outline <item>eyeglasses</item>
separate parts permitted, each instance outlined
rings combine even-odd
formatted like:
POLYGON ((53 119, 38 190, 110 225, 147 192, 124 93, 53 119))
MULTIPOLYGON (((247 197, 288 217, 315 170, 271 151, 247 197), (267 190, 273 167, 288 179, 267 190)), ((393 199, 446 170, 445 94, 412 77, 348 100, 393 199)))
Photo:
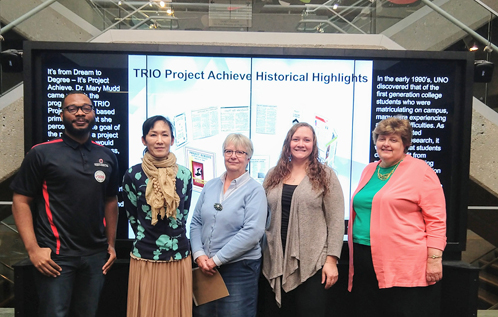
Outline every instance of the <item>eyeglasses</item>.
POLYGON ((92 105, 88 105, 78 106, 71 105, 66 107, 62 110, 66 110, 68 113, 72 114, 76 114, 80 109, 86 114, 90 113, 93 109, 93 107, 92 105))
POLYGON ((239 158, 243 156, 244 154, 248 155, 248 153, 243 151, 224 150, 224 155, 227 157, 231 157, 235 152, 235 156, 239 158))

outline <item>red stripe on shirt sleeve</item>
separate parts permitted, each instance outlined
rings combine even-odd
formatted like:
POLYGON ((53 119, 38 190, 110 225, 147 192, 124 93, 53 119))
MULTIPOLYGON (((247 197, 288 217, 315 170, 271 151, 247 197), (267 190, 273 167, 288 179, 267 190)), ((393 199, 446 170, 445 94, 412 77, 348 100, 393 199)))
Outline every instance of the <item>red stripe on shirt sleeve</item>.
POLYGON ((45 210, 53 233, 56 240, 56 254, 59 254, 60 250, 60 237, 57 229, 53 221, 53 216, 50 208, 49 197, 46 181, 44 181, 42 188, 43 195, 45 203, 45 210))
POLYGON ((44 144, 48 144, 59 143, 63 141, 62 139, 57 139, 53 140, 37 144, 36 144, 33 146, 31 147, 34 148, 40 145, 44 144))

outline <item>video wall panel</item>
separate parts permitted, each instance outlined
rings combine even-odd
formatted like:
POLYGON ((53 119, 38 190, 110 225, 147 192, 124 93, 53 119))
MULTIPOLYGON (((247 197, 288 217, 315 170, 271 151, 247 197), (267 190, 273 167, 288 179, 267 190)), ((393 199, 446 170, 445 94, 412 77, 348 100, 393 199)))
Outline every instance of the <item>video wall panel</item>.
MULTIPOLYGON (((252 139, 255 149, 249 168, 252 177, 262 182, 269 168, 276 165, 287 130, 296 122, 308 122, 316 129, 321 160, 332 167, 338 175, 345 197, 345 217, 349 215, 349 201, 364 167, 377 158, 370 134, 377 122, 389 116, 400 115, 411 121, 414 131, 410 155, 426 161, 440 177, 448 204, 448 242, 460 248, 464 218, 462 191, 468 178, 470 111, 471 94, 469 89, 473 59, 468 53, 372 51, 316 49, 299 50, 299 54, 252 48, 239 49, 208 55, 202 47, 149 46, 145 45, 37 43, 28 42, 25 52, 28 69, 26 77, 26 149, 30 148, 33 144, 59 137, 64 128, 59 116, 61 109, 60 99, 70 90, 84 91, 94 102, 98 120, 91 137, 97 142, 110 148, 117 154, 122 172, 129 166, 139 163, 143 154, 141 125, 146 118, 158 114, 168 117, 175 125, 175 143, 172 149, 181 164, 189 168, 194 176, 194 203, 204 184, 225 171, 221 146, 227 134, 234 132, 243 133, 252 139)), ((127 236, 126 223, 120 226, 120 237, 127 236)))

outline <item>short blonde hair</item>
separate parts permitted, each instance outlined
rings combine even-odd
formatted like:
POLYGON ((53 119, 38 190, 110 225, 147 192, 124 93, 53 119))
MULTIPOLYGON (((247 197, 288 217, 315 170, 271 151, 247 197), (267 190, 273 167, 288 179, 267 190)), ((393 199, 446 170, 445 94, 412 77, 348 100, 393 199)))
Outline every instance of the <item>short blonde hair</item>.
POLYGON ((223 143, 222 148, 223 152, 225 150, 227 145, 231 144, 235 146, 236 147, 243 147, 249 158, 251 158, 254 151, 253 144, 251 140, 249 138, 242 134, 236 133, 232 133, 228 135, 223 143))
POLYGON ((402 140, 404 147, 404 151, 406 154, 411 144, 413 130, 409 120, 405 119, 395 116, 383 120, 378 123, 372 133, 373 140, 375 144, 379 135, 383 135, 396 134, 400 136, 402 140))

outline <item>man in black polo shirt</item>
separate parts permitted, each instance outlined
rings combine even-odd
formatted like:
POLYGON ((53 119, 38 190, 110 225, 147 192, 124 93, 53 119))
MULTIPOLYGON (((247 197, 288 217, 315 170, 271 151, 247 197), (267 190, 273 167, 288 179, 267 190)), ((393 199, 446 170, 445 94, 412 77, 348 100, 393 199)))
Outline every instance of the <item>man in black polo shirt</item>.
POLYGON ((117 160, 112 151, 91 141, 90 134, 95 121, 95 113, 90 99, 84 93, 72 92, 63 99, 61 115, 65 128, 62 138, 34 146, 27 154, 11 186, 14 192, 12 212, 20 234, 31 261, 36 268, 35 279, 39 297, 39 315, 51 317, 60 316, 78 316, 87 317, 95 315, 105 275, 117 257, 114 248, 118 215, 117 198, 119 183, 117 160))

